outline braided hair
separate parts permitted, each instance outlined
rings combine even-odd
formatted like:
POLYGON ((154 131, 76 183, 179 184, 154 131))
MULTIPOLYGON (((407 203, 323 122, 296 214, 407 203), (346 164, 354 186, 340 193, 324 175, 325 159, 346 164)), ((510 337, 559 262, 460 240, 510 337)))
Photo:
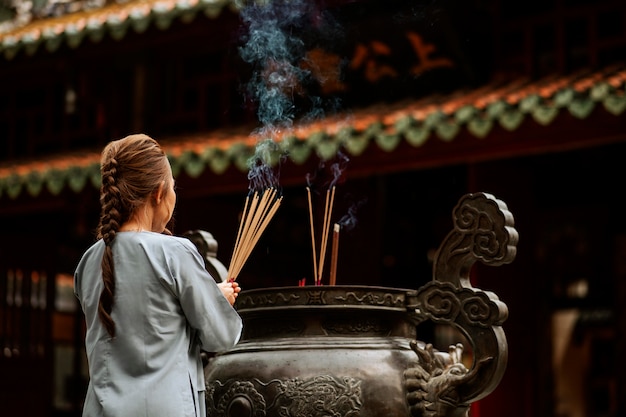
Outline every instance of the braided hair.
POLYGON ((164 180, 167 185, 170 180, 169 171, 169 163, 165 153, 155 140, 144 134, 134 134, 119 140, 113 141, 106 145, 101 156, 101 174, 102 182, 100 194, 101 213, 96 237, 104 241, 105 249, 101 264, 103 287, 99 302, 98 312, 99 318, 111 337, 115 337, 115 323, 111 316, 115 292, 115 274, 112 249, 112 244, 121 226, 131 218, 137 208, 146 203, 158 189, 164 180))

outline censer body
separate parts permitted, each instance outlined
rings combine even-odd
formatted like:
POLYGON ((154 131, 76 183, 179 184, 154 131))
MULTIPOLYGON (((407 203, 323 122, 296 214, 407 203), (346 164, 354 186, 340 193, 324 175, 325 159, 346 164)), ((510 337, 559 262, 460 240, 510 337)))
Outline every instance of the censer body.
POLYGON ((417 365, 418 358, 409 343, 416 338, 415 322, 406 311, 407 290, 373 287, 311 287, 270 288, 243 292, 238 299, 238 310, 244 321, 244 335, 236 348, 214 357, 207 369, 209 415, 239 416, 326 415, 349 416, 393 416, 406 415, 408 409, 403 374, 404 370, 417 365))
POLYGON ((265 288, 241 292, 235 305, 244 322, 244 330, 240 342, 233 349, 211 356, 205 369, 207 415, 213 417, 439 417, 465 417, 471 403, 491 393, 500 382, 506 367, 508 348, 502 325, 508 315, 507 306, 492 292, 473 288, 469 282, 469 270, 476 261, 493 266, 509 263, 515 258, 518 237, 511 214, 504 203, 485 192, 463 196, 453 211, 454 227, 435 254, 432 281, 416 290, 365 286, 309 286, 265 288), (464 346, 457 344, 439 352, 418 334, 419 324, 425 321, 455 327, 471 346, 472 364, 467 368, 462 359, 464 346))

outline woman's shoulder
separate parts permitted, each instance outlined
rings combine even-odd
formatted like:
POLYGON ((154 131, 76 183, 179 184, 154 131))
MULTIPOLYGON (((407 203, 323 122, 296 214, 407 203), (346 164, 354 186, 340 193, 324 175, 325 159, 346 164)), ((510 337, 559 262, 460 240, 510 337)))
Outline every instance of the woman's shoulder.
POLYGON ((98 239, 98 240, 92 243, 84 252, 79 260, 79 264, 84 262, 89 259, 93 257, 101 257, 102 253, 104 249, 104 243, 102 239, 98 239))
POLYGON ((151 246, 154 248, 162 248, 167 251, 182 251, 186 252, 191 251, 193 252, 197 250, 194 244, 188 238, 153 232, 141 232, 129 237, 138 239, 144 244, 151 246))

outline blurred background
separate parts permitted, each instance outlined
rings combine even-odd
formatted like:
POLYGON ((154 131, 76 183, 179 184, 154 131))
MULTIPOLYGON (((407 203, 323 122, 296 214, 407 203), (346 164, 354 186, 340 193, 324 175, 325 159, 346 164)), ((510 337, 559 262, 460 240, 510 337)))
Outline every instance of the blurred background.
POLYGON ((82 314, 73 295, 72 274, 81 254, 94 241, 99 215, 99 153, 106 142, 140 131, 157 139, 168 153, 177 182, 178 203, 172 228, 175 234, 198 229, 209 231, 218 242, 217 258, 228 265, 252 174, 262 165, 265 179, 278 185, 284 201, 237 279, 244 289, 272 286, 295 286, 303 278, 313 282, 313 265, 306 186, 311 188, 315 221, 321 226, 326 190, 337 187, 331 222, 341 225, 336 283, 418 288, 431 280, 433 254, 452 227, 452 210, 464 193, 487 192, 506 202, 520 236, 515 262, 494 269, 476 265, 472 272, 472 286, 495 292, 510 310, 503 327, 509 341, 509 367, 494 393, 472 406, 472 417, 614 417, 626 415, 626 339, 626 231, 622 204, 626 139, 626 2, 615 0, 537 0, 522 2, 499 0, 341 0, 241 2, 222 0, 5 0, 0 6, 0 323, 0 408, 3 416, 78 416, 88 377, 84 355, 82 314), (257 141, 270 138, 272 147, 257 147, 257 141))

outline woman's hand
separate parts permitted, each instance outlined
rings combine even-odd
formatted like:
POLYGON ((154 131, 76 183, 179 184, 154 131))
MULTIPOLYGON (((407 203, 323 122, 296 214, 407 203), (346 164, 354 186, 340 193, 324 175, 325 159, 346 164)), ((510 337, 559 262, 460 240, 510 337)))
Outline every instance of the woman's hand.
POLYGON ((234 304, 238 295, 241 290, 238 283, 234 281, 226 281, 217 284, 225 298, 228 300, 231 305, 235 305, 234 304))

